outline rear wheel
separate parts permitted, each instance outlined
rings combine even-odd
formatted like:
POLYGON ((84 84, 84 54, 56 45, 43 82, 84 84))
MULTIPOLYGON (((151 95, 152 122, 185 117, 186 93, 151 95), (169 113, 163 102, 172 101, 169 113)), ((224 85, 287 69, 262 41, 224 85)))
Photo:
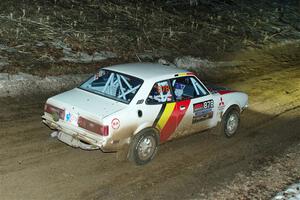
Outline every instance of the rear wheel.
POLYGON ((155 132, 150 130, 146 130, 148 131, 143 131, 136 135, 133 140, 131 145, 130 154, 129 156, 132 161, 134 161, 134 163, 138 165, 142 165, 146 164, 152 160, 155 156, 158 148, 158 140, 155 132))
POLYGON ((235 135, 238 129, 240 121, 240 114, 237 109, 233 108, 230 108, 228 111, 227 110, 223 116, 222 125, 223 128, 222 129, 225 135, 225 136, 229 138, 235 135))

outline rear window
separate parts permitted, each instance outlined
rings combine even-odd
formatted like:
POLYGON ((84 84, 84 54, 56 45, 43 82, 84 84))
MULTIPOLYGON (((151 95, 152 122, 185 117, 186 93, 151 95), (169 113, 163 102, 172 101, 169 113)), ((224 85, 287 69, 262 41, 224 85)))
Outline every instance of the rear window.
POLYGON ((131 101, 134 97, 143 83, 143 80, 142 80, 138 78, 112 71, 108 70, 101 69, 101 70, 81 85, 80 84, 79 88, 99 95, 114 99, 118 101, 126 103, 130 103, 131 101))

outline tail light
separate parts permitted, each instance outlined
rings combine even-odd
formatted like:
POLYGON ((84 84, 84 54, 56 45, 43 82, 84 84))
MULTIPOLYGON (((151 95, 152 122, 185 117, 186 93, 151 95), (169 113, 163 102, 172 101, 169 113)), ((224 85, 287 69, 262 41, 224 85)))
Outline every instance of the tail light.
POLYGON ((64 116, 65 116, 65 110, 56 107, 49 104, 45 104, 45 106, 44 106, 44 112, 46 112, 53 115, 55 121, 56 120, 55 118, 59 118, 57 119, 58 122, 58 119, 64 119, 64 116))
POLYGON ((82 117, 79 117, 78 122, 78 126, 85 129, 100 135, 104 136, 108 136, 109 131, 109 127, 107 126, 103 126, 101 125, 86 119, 82 117))

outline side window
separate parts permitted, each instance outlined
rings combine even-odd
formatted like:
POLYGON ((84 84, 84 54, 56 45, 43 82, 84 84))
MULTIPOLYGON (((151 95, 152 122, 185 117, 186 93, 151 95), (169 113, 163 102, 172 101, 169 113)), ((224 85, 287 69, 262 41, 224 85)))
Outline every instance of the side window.
POLYGON ((173 79, 172 82, 172 88, 174 92, 175 97, 174 97, 176 101, 190 99, 207 95, 208 93, 198 81, 193 77, 178 77, 180 78, 173 79))
POLYGON ((197 97, 205 96, 209 94, 207 90, 200 84, 198 80, 197 81, 194 77, 190 77, 191 81, 192 82, 196 92, 197 97))
POLYGON ((158 104, 166 102, 170 102, 174 100, 173 99, 172 95, 168 81, 163 81, 155 83, 148 96, 147 101, 148 104, 158 104))

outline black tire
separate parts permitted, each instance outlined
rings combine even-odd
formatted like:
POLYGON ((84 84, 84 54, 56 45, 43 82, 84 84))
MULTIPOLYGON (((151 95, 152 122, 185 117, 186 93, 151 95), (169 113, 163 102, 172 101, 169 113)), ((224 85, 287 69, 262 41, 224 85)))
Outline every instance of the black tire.
POLYGON ((224 134, 227 138, 230 138, 234 136, 237 132, 239 127, 240 121, 240 113, 237 108, 233 107, 227 110, 223 116, 222 123, 222 130, 224 134))
POLYGON ((158 148, 158 141, 157 134, 155 131, 151 130, 144 130, 137 134, 132 141, 129 153, 129 159, 132 161, 137 165, 144 165, 150 162, 155 156, 157 152, 158 148))

